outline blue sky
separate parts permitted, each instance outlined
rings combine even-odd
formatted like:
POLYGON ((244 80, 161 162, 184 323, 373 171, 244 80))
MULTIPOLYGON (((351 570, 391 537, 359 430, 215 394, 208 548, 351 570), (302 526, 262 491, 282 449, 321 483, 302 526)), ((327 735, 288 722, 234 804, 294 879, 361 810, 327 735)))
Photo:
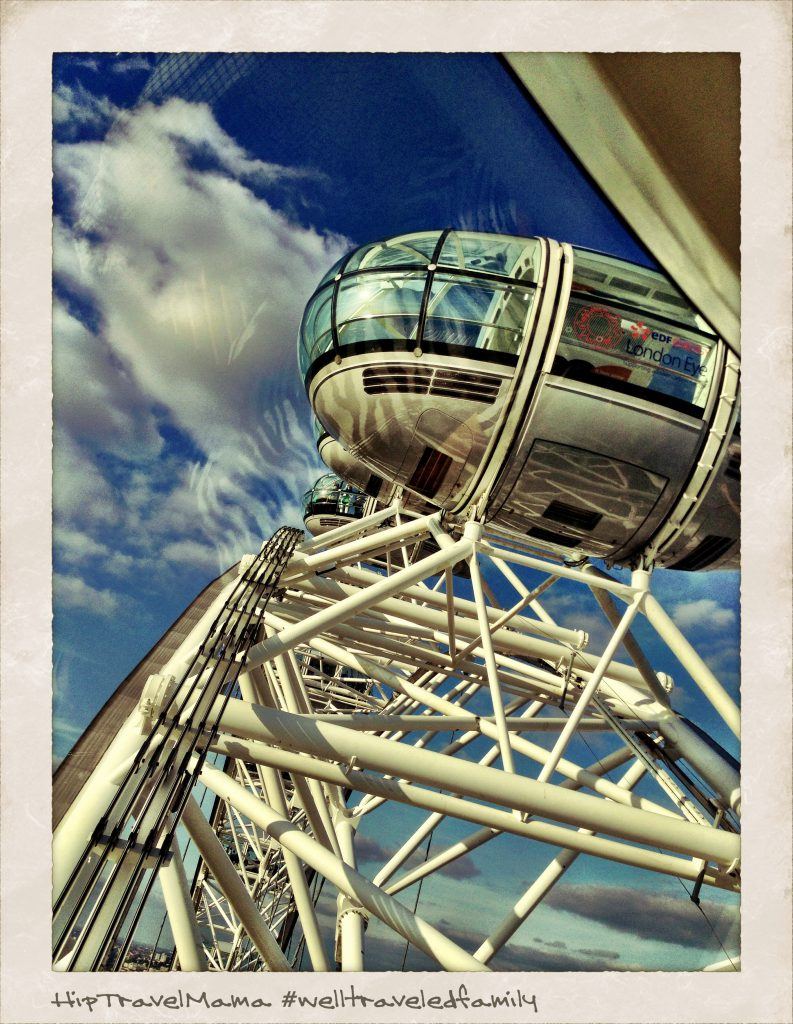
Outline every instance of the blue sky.
MULTIPOLYGON (((369 55, 191 55, 167 62, 154 55, 63 54, 53 64, 54 176, 54 758, 61 759, 108 696, 201 587, 241 554, 255 549, 283 522, 299 523, 299 495, 324 470, 313 449, 308 403, 296 368, 295 339, 304 304, 324 271, 349 247, 392 234, 447 226, 558 238, 652 265, 651 258, 599 194, 493 56, 485 54, 369 55)), ((609 918, 606 907, 619 897, 603 886, 637 888, 650 918, 662 894, 699 916, 676 881, 581 861, 570 872, 583 914, 549 901, 525 928, 537 964, 570 956, 596 965, 699 966, 722 956, 699 919, 699 944, 661 941, 609 918)), ((738 689, 738 578, 736 573, 696 574, 658 572, 653 589, 734 696, 738 689)), ((678 707, 736 753, 735 744, 667 652, 639 627, 655 665, 681 682, 678 707)), ((421 899, 443 903, 464 884, 467 900, 486 903, 490 846, 467 858, 479 874, 425 882, 421 899)), ((606 636, 597 612, 561 586, 549 595, 548 608, 564 622, 606 636)), ((509 871, 495 918, 554 852, 543 848, 512 865, 509 840, 499 839, 509 871)), ((400 828, 402 809, 387 827, 391 835, 400 828)))

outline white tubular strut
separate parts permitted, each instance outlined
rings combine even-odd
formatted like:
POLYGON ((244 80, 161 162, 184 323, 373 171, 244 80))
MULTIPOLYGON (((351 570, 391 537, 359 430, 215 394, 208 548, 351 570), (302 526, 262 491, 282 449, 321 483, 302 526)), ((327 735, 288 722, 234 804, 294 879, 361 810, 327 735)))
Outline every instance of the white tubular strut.
POLYGON ((272 808, 255 797, 223 773, 206 765, 201 772, 201 779, 208 788, 229 801, 282 845, 326 877, 343 893, 360 904, 448 970, 453 971, 487 970, 486 967, 426 922, 412 913, 289 821, 278 816, 272 808))
MULTIPOLYGON (((221 720, 224 729, 244 737, 333 760, 354 760, 362 766, 420 783, 437 786, 566 823, 635 841, 697 856, 723 864, 731 864, 738 856, 739 844, 737 835, 683 820, 671 814, 660 814, 603 800, 530 779, 507 774, 461 760, 451 760, 433 751, 417 749, 364 733, 354 733, 330 723, 310 722, 296 715, 230 700, 221 720)), ((612 783, 614 791, 624 797, 626 793, 612 783)))
POLYGON ((288 962, 269 929, 265 924, 260 912, 225 851, 194 799, 189 797, 183 813, 183 821, 197 848, 232 908, 254 943, 271 971, 291 971, 288 962))
MULTIPOLYGON (((69 806, 53 838, 55 970, 118 970, 141 964, 139 921, 154 880, 161 884, 173 948, 152 951, 149 965, 191 971, 366 971, 383 953, 381 922, 402 951, 406 942, 449 972, 490 971, 505 963, 510 942, 583 854, 596 858, 602 876, 623 866, 690 882, 694 902, 717 887, 721 904, 740 893, 740 774, 728 737, 726 750, 709 735, 715 715, 691 722, 676 711, 689 675, 737 737, 737 705, 650 592, 653 562, 646 551, 626 584, 612 578, 574 553, 532 534, 511 535, 498 511, 480 501, 463 512, 453 490, 444 510, 372 477, 367 490, 389 494, 387 506, 348 502, 326 517, 319 499, 307 521, 312 528, 336 527, 310 540, 286 526, 240 563, 240 575, 201 613, 224 580, 219 578, 152 653, 149 681, 132 676, 138 707, 94 749, 104 752, 69 806), (454 871, 464 857, 496 875, 520 848, 541 867, 481 926, 450 907, 454 871), (674 686, 667 666, 675 657, 686 670, 674 686), (654 628, 653 648, 639 643, 648 634, 640 615, 654 628)), ((499 477, 498 502, 516 502, 507 517, 553 513, 541 489, 529 499, 499 477)), ((714 972, 734 970, 740 961, 725 939, 725 959, 703 969, 714 972)), ((574 528, 580 508, 557 503, 574 528)), ((504 887, 479 880, 495 902, 504 887)), ((482 477, 481 495, 497 478, 482 477)), ((450 433, 450 455, 460 440, 450 433)))
MULTIPOLYGON (((484 963, 488 962, 505 944, 579 856, 577 851, 569 849, 560 851, 518 901, 508 915, 479 948, 474 955, 484 963)), ((637 760, 628 770, 618 784, 628 791, 637 783, 644 773, 646 767, 637 760)), ((580 830, 582 834, 593 835, 592 830, 580 830)))

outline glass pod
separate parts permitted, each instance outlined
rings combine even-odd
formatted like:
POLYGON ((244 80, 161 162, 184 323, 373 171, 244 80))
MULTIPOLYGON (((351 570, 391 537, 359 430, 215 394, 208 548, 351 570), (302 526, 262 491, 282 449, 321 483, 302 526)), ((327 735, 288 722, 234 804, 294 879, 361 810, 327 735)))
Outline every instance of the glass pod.
POLYGON ((327 274, 307 306, 300 333, 300 365, 315 414, 348 454, 381 479, 394 482, 458 516, 476 504, 495 525, 571 557, 592 555, 627 564, 644 555, 663 565, 695 569, 738 564, 738 361, 664 274, 608 256, 548 240, 452 231, 403 235, 355 250, 327 274))
POLYGON ((350 520, 362 518, 364 505, 367 496, 357 489, 333 474, 326 474, 319 478, 309 490, 305 492, 302 499, 303 519, 306 528, 312 535, 316 536, 346 524, 350 520))

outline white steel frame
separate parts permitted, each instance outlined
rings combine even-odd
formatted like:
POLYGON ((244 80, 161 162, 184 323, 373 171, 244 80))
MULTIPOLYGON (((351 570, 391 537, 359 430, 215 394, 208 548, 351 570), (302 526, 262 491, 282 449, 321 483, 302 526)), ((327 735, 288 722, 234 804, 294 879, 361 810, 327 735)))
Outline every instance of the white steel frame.
MULTIPOLYGON (((297 546, 261 613, 259 635, 243 657, 236 695, 202 703, 202 687, 148 687, 146 702, 128 719, 56 831, 53 844, 55 894, 98 855, 92 837, 151 723, 167 691, 167 721, 189 728, 200 705, 216 764, 195 755, 185 766, 216 801, 209 821, 192 794, 184 805, 177 835, 189 836, 201 856, 196 879, 188 883, 177 842, 157 870, 177 953, 173 964, 183 970, 292 970, 298 948, 313 969, 366 970, 365 928, 372 915, 447 970, 484 970, 582 853, 734 892, 740 886, 739 776, 730 763, 674 712, 669 702, 670 679, 653 669, 630 629, 644 615, 730 729, 738 735, 738 707, 650 592, 652 566, 644 565, 624 584, 587 564, 574 566, 551 561, 514 537, 489 531, 473 518, 449 531, 441 514, 415 516, 398 503, 297 546), (399 900, 396 894, 504 833, 549 846, 548 864, 487 936, 472 931, 465 949, 399 900), (369 879, 356 865, 356 834, 364 817, 391 800, 427 812, 422 824, 369 879), (591 652, 586 632, 556 624, 539 599, 561 577, 594 594, 613 632, 603 651, 591 652), (471 824, 467 836, 408 870, 408 859, 447 817, 471 824), (594 731, 617 734, 617 748, 591 765, 579 764, 569 756, 573 736, 594 731), (338 893, 335 936, 319 920, 312 885, 321 878, 338 893), (516 594, 509 608, 499 608, 480 569, 486 558, 516 594), (467 562, 474 600, 456 594, 452 566, 467 562), (475 763, 457 755, 483 736, 490 749, 475 763), (633 792, 644 776, 658 783, 653 798, 633 792), (491 713, 483 715, 466 707, 476 695, 486 696, 491 713), (519 574, 526 568, 544 575, 530 590, 519 574), (554 734, 551 750, 531 739, 554 734), (432 738, 453 733, 439 750, 432 738), (632 660, 615 660, 621 644, 632 660)), ((111 938, 106 933, 117 889, 106 883, 105 903, 78 951, 80 922, 56 956, 56 969, 81 970, 111 938)), ((160 678, 175 677, 200 646, 234 584, 229 584, 168 663, 160 678)))

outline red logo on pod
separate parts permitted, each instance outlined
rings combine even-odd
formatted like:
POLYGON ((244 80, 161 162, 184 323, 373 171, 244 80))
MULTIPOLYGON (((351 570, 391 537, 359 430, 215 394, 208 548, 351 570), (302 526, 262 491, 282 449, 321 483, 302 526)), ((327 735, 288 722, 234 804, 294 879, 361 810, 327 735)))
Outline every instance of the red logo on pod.
POLYGON ((614 349, 622 343, 623 335, 620 317, 602 306, 580 307, 575 315, 572 326, 577 337, 587 345, 602 349, 614 349))

